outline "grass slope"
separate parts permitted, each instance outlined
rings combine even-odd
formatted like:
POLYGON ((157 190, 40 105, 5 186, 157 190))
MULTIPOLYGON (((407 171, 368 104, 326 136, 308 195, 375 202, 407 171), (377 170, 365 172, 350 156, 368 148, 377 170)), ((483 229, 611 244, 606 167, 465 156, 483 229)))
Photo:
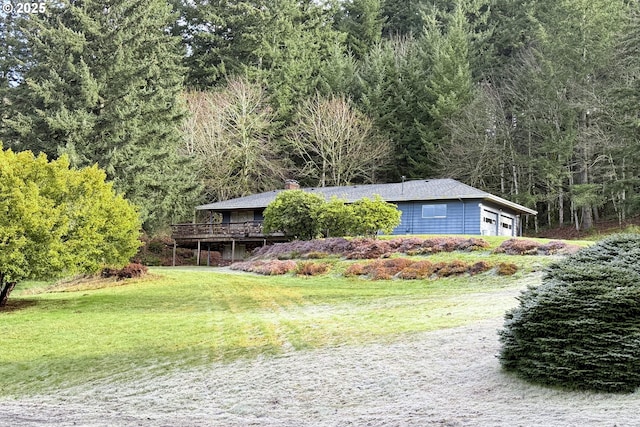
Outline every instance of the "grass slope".
MULTIPOLYGON (((39 293, 37 284, 27 286, 10 299, 9 311, 0 312, 0 394, 20 396, 107 378, 136 378, 136 372, 158 372, 216 361, 303 349, 394 340, 406 334, 456 326, 482 319, 500 316, 515 303, 513 290, 521 288, 524 272, 512 277, 499 277, 492 274, 430 281, 373 281, 329 275, 310 278, 289 276, 271 277, 215 272, 209 269, 168 269, 156 268, 149 277, 99 289, 93 284, 71 288, 64 286, 39 293)), ((508 257, 529 269, 549 261, 536 257, 508 257)), ((485 253, 475 257, 494 257, 485 253)), ((445 259, 453 254, 442 254, 445 259)))

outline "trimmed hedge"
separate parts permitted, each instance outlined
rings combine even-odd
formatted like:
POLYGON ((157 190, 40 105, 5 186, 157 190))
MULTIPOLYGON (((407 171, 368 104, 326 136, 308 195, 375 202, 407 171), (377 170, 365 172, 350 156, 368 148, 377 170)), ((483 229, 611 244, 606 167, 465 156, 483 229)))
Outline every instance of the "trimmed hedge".
POLYGON ((569 388, 613 392, 631 392, 640 386, 640 235, 636 234, 616 235, 581 251, 550 267, 543 279, 542 285, 528 289, 519 297, 520 305, 506 313, 504 329, 499 332, 501 344, 500 361, 505 369, 533 382, 569 388))

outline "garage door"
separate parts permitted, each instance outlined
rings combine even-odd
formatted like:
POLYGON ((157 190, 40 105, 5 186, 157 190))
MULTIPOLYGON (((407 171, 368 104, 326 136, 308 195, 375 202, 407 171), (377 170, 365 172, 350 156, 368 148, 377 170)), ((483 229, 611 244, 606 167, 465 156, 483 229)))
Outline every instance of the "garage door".
POLYGON ((499 214, 495 212, 486 209, 482 209, 481 230, 481 234, 484 235, 493 236, 497 235, 498 231, 498 220, 499 214))
POLYGON ((514 227, 515 219, 511 216, 501 214, 500 219, 499 234, 503 236, 514 236, 514 227))

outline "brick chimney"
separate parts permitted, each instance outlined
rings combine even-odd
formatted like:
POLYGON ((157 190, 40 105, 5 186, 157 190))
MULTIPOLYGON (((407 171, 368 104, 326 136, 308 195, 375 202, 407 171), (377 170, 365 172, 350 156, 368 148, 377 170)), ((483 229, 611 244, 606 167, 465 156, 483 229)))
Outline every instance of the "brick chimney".
POLYGON ((295 190, 300 189, 300 187, 299 183, 295 180, 290 179, 285 181, 284 189, 287 190, 295 190))

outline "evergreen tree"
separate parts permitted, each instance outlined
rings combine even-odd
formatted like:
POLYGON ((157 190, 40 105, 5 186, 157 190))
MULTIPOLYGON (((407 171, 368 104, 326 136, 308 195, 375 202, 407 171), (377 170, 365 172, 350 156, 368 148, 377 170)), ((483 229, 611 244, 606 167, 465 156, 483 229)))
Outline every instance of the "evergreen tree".
POLYGON ((245 69, 247 75, 261 82, 270 92, 272 103, 280 118, 286 121, 290 120, 297 104, 314 95, 318 91, 330 85, 323 79, 344 54, 344 44, 345 34, 333 29, 334 12, 319 5, 312 1, 278 0, 269 3, 269 9, 265 13, 269 15, 266 32, 259 46, 253 53, 259 57, 255 65, 248 65, 245 69))
POLYGON ((242 75, 267 87, 274 107, 282 119, 289 120, 296 104, 317 91, 330 92, 337 86, 342 86, 342 81, 333 78, 333 72, 350 66, 344 60, 346 34, 336 30, 334 24, 335 10, 312 1, 280 0, 251 0, 249 1, 191 2, 183 1, 176 7, 181 11, 182 19, 174 30, 182 34, 188 53, 185 61, 189 69, 186 85, 190 87, 203 89, 224 84, 226 78, 242 75))
MULTIPOLYGON (((423 48, 430 57, 429 62, 432 66, 426 90, 428 96, 430 120, 426 123, 420 123, 421 138, 426 147, 426 151, 432 153, 446 151, 445 144, 449 140, 445 123, 448 118, 456 114, 470 101, 473 90, 471 74, 469 46, 470 40, 469 31, 463 6, 458 4, 451 16, 446 29, 441 29, 433 14, 426 19, 423 48)), ((432 162, 434 168, 438 167, 436 162, 432 162)))
POLYGON ((501 349, 500 360, 503 367, 526 379, 539 383, 570 388, 616 392, 632 392, 640 386, 640 307, 638 303, 640 278, 640 235, 630 234, 610 237, 550 267, 540 286, 529 288, 519 297, 520 305, 505 314, 505 327, 500 333, 501 349))
POLYGON ((424 1, 420 0, 384 0, 382 3, 382 12, 384 19, 383 35, 388 38, 402 36, 417 36, 421 34, 423 26, 423 13, 425 10, 424 1))
POLYGON ((356 75, 357 85, 356 100, 362 111, 372 118, 378 129, 392 141, 394 161, 387 175, 386 180, 399 180, 402 175, 411 178, 423 178, 432 175, 433 157, 430 161, 417 124, 428 122, 429 118, 426 85, 430 63, 412 37, 403 37, 386 41, 374 47, 361 63, 356 75))
POLYGON ((356 59, 361 60, 371 49, 371 48, 381 41, 382 31, 384 23, 384 19, 382 16, 382 9, 381 0, 350 0, 344 3, 341 17, 339 23, 338 28, 347 34, 346 44, 348 49, 356 59))
POLYGON ((611 72, 613 82, 608 93, 607 104, 612 106, 610 122, 615 133, 613 138, 612 157, 615 161, 615 167, 612 171, 613 181, 608 183, 607 188, 613 195, 612 200, 614 208, 620 222, 624 221, 628 215, 640 209, 640 141, 640 75, 640 6, 636 2, 632 7, 629 17, 622 29, 620 37, 616 41, 616 50, 611 72))
POLYGON ((182 87, 179 40, 166 34, 167 27, 172 17, 168 6, 163 0, 153 0, 144 4, 130 0, 119 0, 108 3, 89 0, 84 2, 66 1, 50 5, 45 15, 33 15, 23 22, 29 50, 29 64, 19 85, 7 91, 7 98, 13 109, 3 120, 6 140, 12 147, 46 153, 50 156, 68 154, 74 166, 84 166, 96 163, 106 171, 108 179, 114 182, 115 188, 140 207, 145 228, 150 231, 178 219, 191 208, 198 191, 186 162, 176 153, 182 138, 179 127, 186 113, 179 98, 182 87))

